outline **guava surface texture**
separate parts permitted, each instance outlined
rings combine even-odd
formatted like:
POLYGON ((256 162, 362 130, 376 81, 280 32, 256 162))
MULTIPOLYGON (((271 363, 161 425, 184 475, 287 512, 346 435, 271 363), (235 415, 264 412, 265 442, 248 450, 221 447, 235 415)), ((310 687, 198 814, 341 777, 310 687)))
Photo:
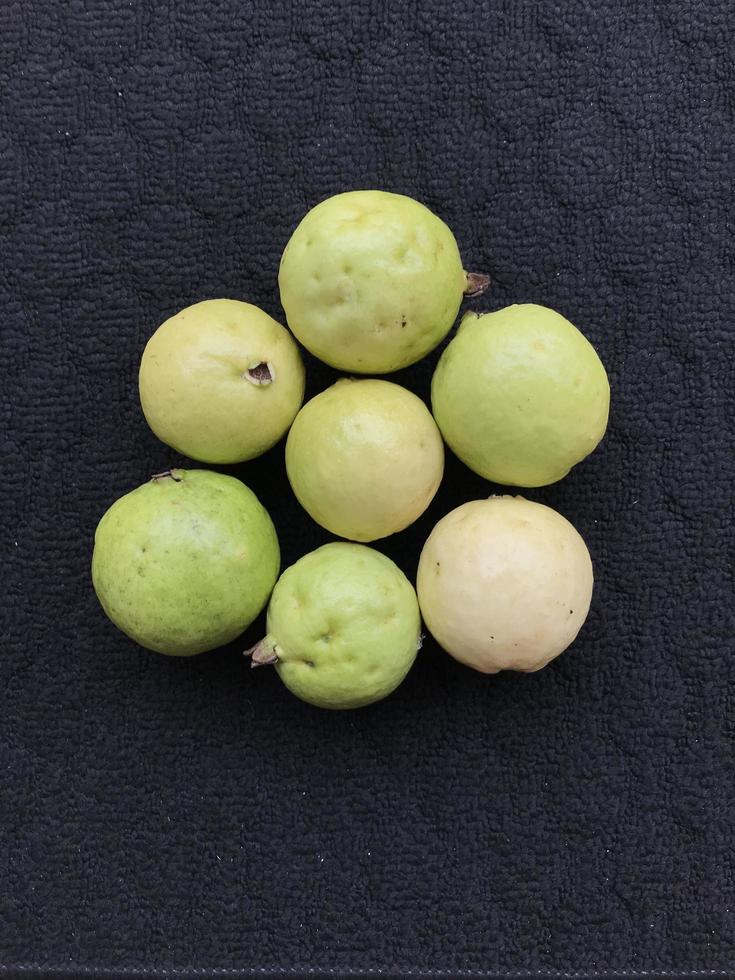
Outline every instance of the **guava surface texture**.
POLYGON ((518 497, 498 496, 463 504, 438 521, 421 552, 417 578, 417 591, 424 621, 437 642, 457 660, 486 674, 508 669, 529 672, 542 668, 571 644, 587 617, 593 589, 593 568, 586 544, 571 523, 550 507, 518 497))
POLYGON ((286 464, 289 481, 300 503, 317 523, 339 536, 358 541, 372 541, 402 530, 418 518, 434 497, 443 476, 444 450, 441 435, 427 407, 415 394, 396 384, 380 379, 342 379, 310 400, 297 415, 286 442, 286 464))
POLYGON ((318 707, 336 709, 358 708, 386 697, 401 683, 413 663, 420 643, 420 615, 415 591, 403 572, 385 555, 367 546, 337 541, 309 553, 284 571, 277 583, 268 608, 267 623, 268 636, 258 646, 254 659, 272 654, 281 680, 294 695, 318 707))
POLYGON ((143 647, 168 655, 189 656, 209 650, 233 640, 249 625, 266 604, 279 572, 280 556, 276 532, 272 520, 251 490, 235 478, 204 470, 177 470, 158 476, 117 500, 105 513, 97 526, 92 563, 92 579, 99 601, 114 624, 143 647))
POLYGON ((297 345, 288 330, 255 305, 235 300, 214 298, 189 306, 162 323, 147 343, 140 366, 139 387, 142 409, 152 430, 164 442, 191 458, 210 463, 233 463, 255 458, 273 446, 286 432, 303 401, 305 377, 303 364, 297 345))
POLYGON ((606 371, 595 350, 582 333, 560 314, 539 305, 521 304, 483 315, 467 314, 440 359, 432 380, 431 398, 434 416, 449 447, 469 468, 489 480, 505 485, 536 487, 556 482, 597 447, 606 430, 611 394, 606 371))
POLYGON ((455 238, 445 223, 425 206, 407 196, 375 190, 361 190, 339 194, 318 204, 302 219, 285 248, 279 270, 280 293, 288 324, 299 341, 318 358, 341 370, 359 373, 389 373, 418 361, 443 339, 453 324, 468 283, 455 238))

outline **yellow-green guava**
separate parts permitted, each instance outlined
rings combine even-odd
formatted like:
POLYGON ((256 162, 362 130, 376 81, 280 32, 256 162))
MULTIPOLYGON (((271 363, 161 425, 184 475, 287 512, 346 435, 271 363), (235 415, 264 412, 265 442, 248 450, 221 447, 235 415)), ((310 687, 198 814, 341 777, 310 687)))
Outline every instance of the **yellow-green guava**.
POLYGON ((455 238, 445 223, 422 204, 406 196, 374 190, 359 190, 336 195, 315 206, 300 222, 283 252, 279 273, 281 301, 291 330, 303 345, 317 357, 338 369, 358 373, 390 373, 421 359, 445 337, 454 322, 464 294, 477 296, 487 285, 487 276, 465 273, 455 238))
POLYGON ((402 681, 413 663, 421 641, 419 609, 415 591, 401 570, 385 555, 363 545, 335 541, 309 553, 284 571, 273 592, 267 613, 267 636, 249 652, 253 665, 274 664, 282 681, 293 694, 316 706, 334 709, 359 708, 388 696, 402 681))
POLYGON ((296 417, 286 442, 286 466, 289 479, 297 499, 315 521, 336 535, 358 541, 371 541, 404 529, 420 516, 433 498, 443 476, 444 450, 440 433, 427 407, 416 395, 399 385, 380 379, 342 379, 309 401, 296 417))
POLYGON ((140 364, 139 386, 142 409, 152 430, 162 441, 191 458, 210 463, 234 463, 254 458, 269 449, 284 435, 302 404, 304 392, 304 368, 298 348, 289 332, 257 306, 234 300, 212 299, 187 307, 163 323, 148 341, 140 364))
POLYGON ((486 674, 502 670, 537 671, 567 648, 575 638, 588 614, 593 587, 593 571, 589 552, 580 534, 562 515, 547 506, 518 497, 501 496, 464 503, 441 519, 428 537, 418 562, 417 589, 421 611, 428 629, 442 647, 457 660, 486 674))
POLYGON ((101 519, 96 531, 92 565, 93 586, 105 611, 114 624, 143 647, 165 654, 185 656, 201 653, 231 641, 245 629, 265 606, 277 577, 280 564, 279 544, 271 518, 250 489, 235 478, 204 470, 175 469, 159 475, 114 502, 101 519))
POLYGON ((558 313, 539 305, 514 305, 486 315, 466 314, 458 331, 441 356, 432 380, 431 398, 434 416, 449 447, 471 470, 498 484, 537 487, 558 481, 595 448, 606 431, 610 394, 607 374, 594 348, 579 330, 558 313))

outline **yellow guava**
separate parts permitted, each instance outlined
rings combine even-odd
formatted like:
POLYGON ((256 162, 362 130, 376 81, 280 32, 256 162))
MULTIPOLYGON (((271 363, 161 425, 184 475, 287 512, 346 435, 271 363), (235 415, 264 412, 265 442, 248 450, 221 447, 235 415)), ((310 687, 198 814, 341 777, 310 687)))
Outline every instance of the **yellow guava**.
POLYGON ((420 516, 433 498, 443 476, 444 450, 440 433, 427 407, 416 395, 399 385, 379 379, 342 379, 309 401, 296 417, 286 442, 286 464, 289 481, 299 502, 316 522, 339 536, 358 541, 371 541, 404 529, 420 516))
POLYGON ((457 660, 487 674, 503 670, 536 671, 571 645, 587 616, 593 588, 593 570, 588 550, 580 534, 562 515, 547 506, 518 497, 500 496, 462 504, 439 521, 426 541, 419 560, 417 588, 423 620, 438 643, 457 660))
POLYGON ((487 286, 487 276, 465 273, 455 238, 445 223, 425 206, 406 196, 374 190, 362 190, 338 194, 318 204, 302 219, 285 248, 279 270, 280 293, 288 324, 299 341, 318 358, 341 370, 359 373, 389 373, 420 360, 445 337, 455 320, 464 293, 475 296, 487 286))
POLYGON ((579 330, 553 310, 526 303, 479 316, 466 314, 458 331, 441 356, 432 380, 431 398, 434 416, 448 445, 469 468, 489 480, 505 485, 537 487, 560 480, 595 448, 606 431, 610 394, 606 372, 594 348, 579 330))
POLYGON ((140 364, 139 386, 142 409, 151 428, 161 440, 191 458, 211 463, 234 463, 254 458, 269 449, 284 435, 302 404, 304 392, 304 369, 298 347, 287 330, 256 306, 235 300, 215 299, 191 305, 164 322, 148 341, 140 364))

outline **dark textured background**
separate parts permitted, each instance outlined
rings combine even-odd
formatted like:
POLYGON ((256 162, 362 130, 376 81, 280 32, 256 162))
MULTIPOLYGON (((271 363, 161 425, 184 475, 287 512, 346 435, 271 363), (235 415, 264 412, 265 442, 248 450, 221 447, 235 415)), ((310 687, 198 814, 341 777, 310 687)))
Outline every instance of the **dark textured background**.
MULTIPOLYGON (((5 0, 0 8, 0 259, 3 637, 0 678, 0 972, 98 968, 291 970, 545 972, 734 970, 735 866, 733 855, 733 196, 732 6, 728 2, 466 3, 242 3, 237 0, 5 0), (532 300, 559 309, 588 334, 608 367, 613 393, 611 427, 600 449, 560 484, 531 494, 569 516, 588 541, 599 576, 590 618, 574 649, 538 675, 479 676, 428 644, 405 684, 386 702, 351 714, 322 713, 293 699, 268 670, 252 674, 237 652, 259 635, 262 622, 229 649, 184 662, 140 651, 105 620, 91 589, 88 569, 94 526, 111 501, 177 459, 147 431, 137 400, 136 369, 145 341, 159 323, 183 305, 210 296, 244 297, 282 318, 275 281, 280 252, 304 210, 331 193, 364 185, 409 193, 435 209, 455 231, 467 266, 490 271, 494 288, 476 309, 532 300)), ((261 460, 234 469, 264 500, 279 527, 286 564, 329 538, 300 510, 287 487, 280 445, 261 460)), ((420 545, 435 521, 453 506, 494 490, 450 458, 444 486, 423 520, 381 546, 413 577, 420 545)), ((396 377, 426 398, 435 356, 396 377)), ((310 394, 329 384, 335 373, 307 358, 310 394)))

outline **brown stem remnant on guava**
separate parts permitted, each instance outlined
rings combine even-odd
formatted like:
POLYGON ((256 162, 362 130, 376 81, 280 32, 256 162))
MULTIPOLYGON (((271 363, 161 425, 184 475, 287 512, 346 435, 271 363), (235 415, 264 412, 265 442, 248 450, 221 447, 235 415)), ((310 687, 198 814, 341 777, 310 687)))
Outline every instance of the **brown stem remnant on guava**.
POLYGON ((466 272, 467 284, 464 293, 465 297, 472 298, 482 295, 486 290, 490 283, 490 276, 480 273, 466 272))
POLYGON ((256 386, 265 386, 271 384, 275 379, 275 372, 272 364, 265 362, 261 362, 246 370, 244 377, 256 386))
POLYGON ((175 474, 178 472, 174 469, 168 469, 151 476, 151 482, 153 482, 164 479, 169 478, 176 482, 182 482, 182 477, 175 474))
POLYGON ((266 637, 244 653, 244 657, 251 657, 251 668, 255 668, 260 666, 273 665, 277 663, 279 659, 275 651, 275 645, 270 637, 266 637))

